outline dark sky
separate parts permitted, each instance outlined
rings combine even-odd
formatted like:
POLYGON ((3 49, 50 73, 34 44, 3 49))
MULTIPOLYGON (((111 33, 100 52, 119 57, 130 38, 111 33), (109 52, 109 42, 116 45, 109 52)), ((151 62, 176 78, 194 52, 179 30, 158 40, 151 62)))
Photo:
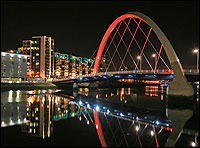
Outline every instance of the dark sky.
POLYGON ((5 1, 1 1, 1 51, 19 48, 22 44, 22 40, 30 38, 36 35, 44 35, 52 37, 55 39, 55 51, 85 57, 89 57, 99 45, 104 34, 111 23, 118 17, 130 11, 137 11, 143 13, 151 18, 161 29, 165 33, 172 45, 175 49, 178 57, 183 65, 196 65, 196 56, 192 53, 192 49, 199 46, 199 1, 79 1, 5 1))

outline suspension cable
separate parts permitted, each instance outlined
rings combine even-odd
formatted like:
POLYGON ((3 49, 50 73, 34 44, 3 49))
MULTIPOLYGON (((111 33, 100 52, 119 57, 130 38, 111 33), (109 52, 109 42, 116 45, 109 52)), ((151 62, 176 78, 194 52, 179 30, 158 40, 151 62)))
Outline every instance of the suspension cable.
MULTIPOLYGON (((126 27, 119 42, 115 51, 113 55, 111 60, 112 60, 116 52, 116 51, 118 48, 120 44, 125 33, 127 29, 127 25, 126 27)), ((129 19, 128 26, 129 24, 131 20, 132 19, 129 19)), ((111 62, 109 62, 109 66, 108 67, 109 67, 111 62)), ((106 72, 107 72, 108 68, 107 67, 106 72)))
MULTIPOLYGON (((126 48, 127 50, 123 59, 122 63, 123 63, 129 50, 133 40, 133 37, 134 39, 137 32, 138 28, 141 22, 141 19, 140 22, 138 24, 133 36, 129 44, 128 49, 126 45, 126 48)), ((122 64, 121 64, 119 69, 121 69, 122 64)), ((128 25, 127 27, 129 28, 128 25)), ((125 21, 124 20, 124 22, 125 22, 125 21)), ((119 32, 118 31, 118 33, 119 33, 119 32)))
MULTIPOLYGON (((143 55, 145 59, 149 65, 152 70, 153 70, 152 66, 151 65, 146 57, 144 53, 143 54, 143 55)), ((137 41, 135 38, 133 38, 139 48, 141 52, 141 50, 142 50, 137 41)), ((130 30, 129 26, 128 29, 130 33, 131 33, 132 37, 134 36, 130 30)), ((137 67, 138 63, 135 68, 136 71, 136 67, 139 71, 139 68, 137 67)), ((125 25, 127 25, 128 26, 125 21, 124 20, 125 25)), ((131 57, 133 59, 130 53, 129 54, 131 57)), ((137 26, 139 24, 138 22, 137 26)), ((140 29, 140 26, 139 27, 140 29)), ((134 61, 134 63, 135 63, 135 62, 134 61)))
POLYGON ((124 137, 126 143, 129 148, 129 145, 127 141, 126 137, 121 126, 121 123, 119 121, 118 116, 117 119, 120 126, 120 128, 124 137))
POLYGON ((112 136, 111 141, 114 136, 114 140, 118 148, 118 146, 119 146, 113 132, 111 128, 110 123, 109 123, 107 118, 105 114, 104 115, 105 117, 109 127, 112 134, 112 136))
MULTIPOLYGON (((148 40, 148 41, 156 52, 158 54, 157 50, 155 48, 149 39, 148 40)), ((162 57, 160 57, 163 62, 168 69, 169 69, 169 68, 165 62, 162 57)), ((141 27, 139 27, 142 32, 146 38, 146 35, 143 31, 141 27)), ((137 23, 136 20, 133 18, 133 19, 137 25, 137 23)))

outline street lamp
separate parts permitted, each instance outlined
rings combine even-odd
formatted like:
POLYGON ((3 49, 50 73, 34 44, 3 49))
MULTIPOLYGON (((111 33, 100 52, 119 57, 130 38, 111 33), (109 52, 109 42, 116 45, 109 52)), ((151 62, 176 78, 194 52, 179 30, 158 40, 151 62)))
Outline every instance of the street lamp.
POLYGON ((193 52, 195 54, 197 54, 197 71, 199 71, 199 49, 194 49, 193 52))
POLYGON ((151 57, 155 58, 155 65, 154 70, 156 70, 156 66, 157 56, 155 53, 151 55, 153 56, 151 57))
POLYGON ((137 56, 137 59, 140 60, 140 72, 141 70, 142 59, 141 56, 137 56))

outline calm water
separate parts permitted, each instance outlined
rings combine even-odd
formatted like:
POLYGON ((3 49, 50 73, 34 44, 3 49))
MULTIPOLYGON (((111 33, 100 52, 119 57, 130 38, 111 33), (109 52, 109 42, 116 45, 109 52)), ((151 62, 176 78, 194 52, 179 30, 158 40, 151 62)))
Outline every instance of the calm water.
MULTIPOLYGON (((188 110, 193 112, 196 103, 198 103, 198 95, 193 98, 186 99, 187 107, 183 109, 184 103, 177 107, 175 101, 169 98, 166 94, 166 87, 159 85, 149 85, 147 86, 120 88, 107 88, 94 90, 90 90, 87 88, 79 88, 78 90, 73 92, 68 90, 19 90, 1 91, 1 146, 25 146, 29 147, 36 146, 97 146, 101 147, 102 142, 108 146, 134 146, 139 147, 143 146, 148 147, 164 146, 170 136, 175 131, 176 125, 172 121, 176 122, 173 118, 169 117, 168 113, 188 110), (181 105, 182 109, 178 109, 181 105)), ((179 142, 185 137, 182 133, 179 140, 177 140, 175 146, 190 146, 191 141, 194 141, 194 136, 189 135, 188 142, 179 142)), ((193 115, 190 119, 190 124, 197 123, 198 116, 193 115), (193 117, 195 121, 192 120, 193 117)), ((198 135, 196 140, 198 144, 198 135)))

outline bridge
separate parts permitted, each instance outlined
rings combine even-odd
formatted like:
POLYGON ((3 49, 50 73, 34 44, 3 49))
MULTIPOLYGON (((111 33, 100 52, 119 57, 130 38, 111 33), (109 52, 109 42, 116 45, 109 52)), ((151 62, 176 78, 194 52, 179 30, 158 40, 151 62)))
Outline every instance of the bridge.
MULTIPOLYGON (((93 74, 89 74, 80 76, 71 77, 67 79, 54 79, 53 82, 55 84, 59 87, 62 88, 70 87, 76 88, 81 87, 98 88, 102 86, 113 87, 115 86, 120 87, 125 87, 121 83, 117 85, 117 83, 113 83, 113 80, 115 81, 126 82, 133 82, 130 84, 135 84, 142 85, 142 81, 145 80, 152 80, 157 82, 154 84, 161 83, 162 83, 167 86, 173 79, 173 70, 169 69, 169 70, 164 69, 160 70, 160 69, 155 71, 149 70, 126 71, 102 72, 98 73, 94 76, 93 74), (112 82, 109 86, 107 85, 106 85, 105 81, 109 81, 110 83, 110 79, 112 82), (94 87, 94 83, 99 82, 100 80, 103 85, 96 84, 94 87), (127 79, 129 81, 127 81, 123 79, 127 79)), ((186 78, 189 82, 195 82, 199 80, 198 70, 187 69, 189 70, 184 70, 186 78)), ((127 83, 124 85, 128 86, 127 83)), ((152 83, 149 83, 152 85, 153 81, 152 83)), ((148 85, 147 83, 144 85, 148 85)))
MULTIPOLYGON (((75 80, 89 79, 86 77, 93 77, 94 79, 97 77, 117 75, 138 74, 149 74, 152 79, 160 72, 159 69, 164 66, 168 70, 167 74, 172 74, 174 78, 170 81, 169 90, 168 94, 172 95, 176 95, 193 96, 194 91, 187 79, 184 71, 172 45, 165 35, 155 22, 145 15, 141 13, 137 12, 129 12, 119 17, 110 25, 105 33, 99 46, 95 52, 92 55, 90 59, 96 54, 95 62, 93 66, 93 72, 89 75, 72 77, 62 81, 53 81, 54 84, 63 83, 67 80, 74 80, 70 82, 75 82, 75 80), (99 71, 104 68, 104 73, 99 71), (103 65, 103 67, 99 67, 103 65), (141 70, 146 69, 148 70, 141 70)), ((199 75, 199 70, 195 74, 199 75)), ((162 69, 160 74, 165 74, 167 73, 162 73, 162 69)))

